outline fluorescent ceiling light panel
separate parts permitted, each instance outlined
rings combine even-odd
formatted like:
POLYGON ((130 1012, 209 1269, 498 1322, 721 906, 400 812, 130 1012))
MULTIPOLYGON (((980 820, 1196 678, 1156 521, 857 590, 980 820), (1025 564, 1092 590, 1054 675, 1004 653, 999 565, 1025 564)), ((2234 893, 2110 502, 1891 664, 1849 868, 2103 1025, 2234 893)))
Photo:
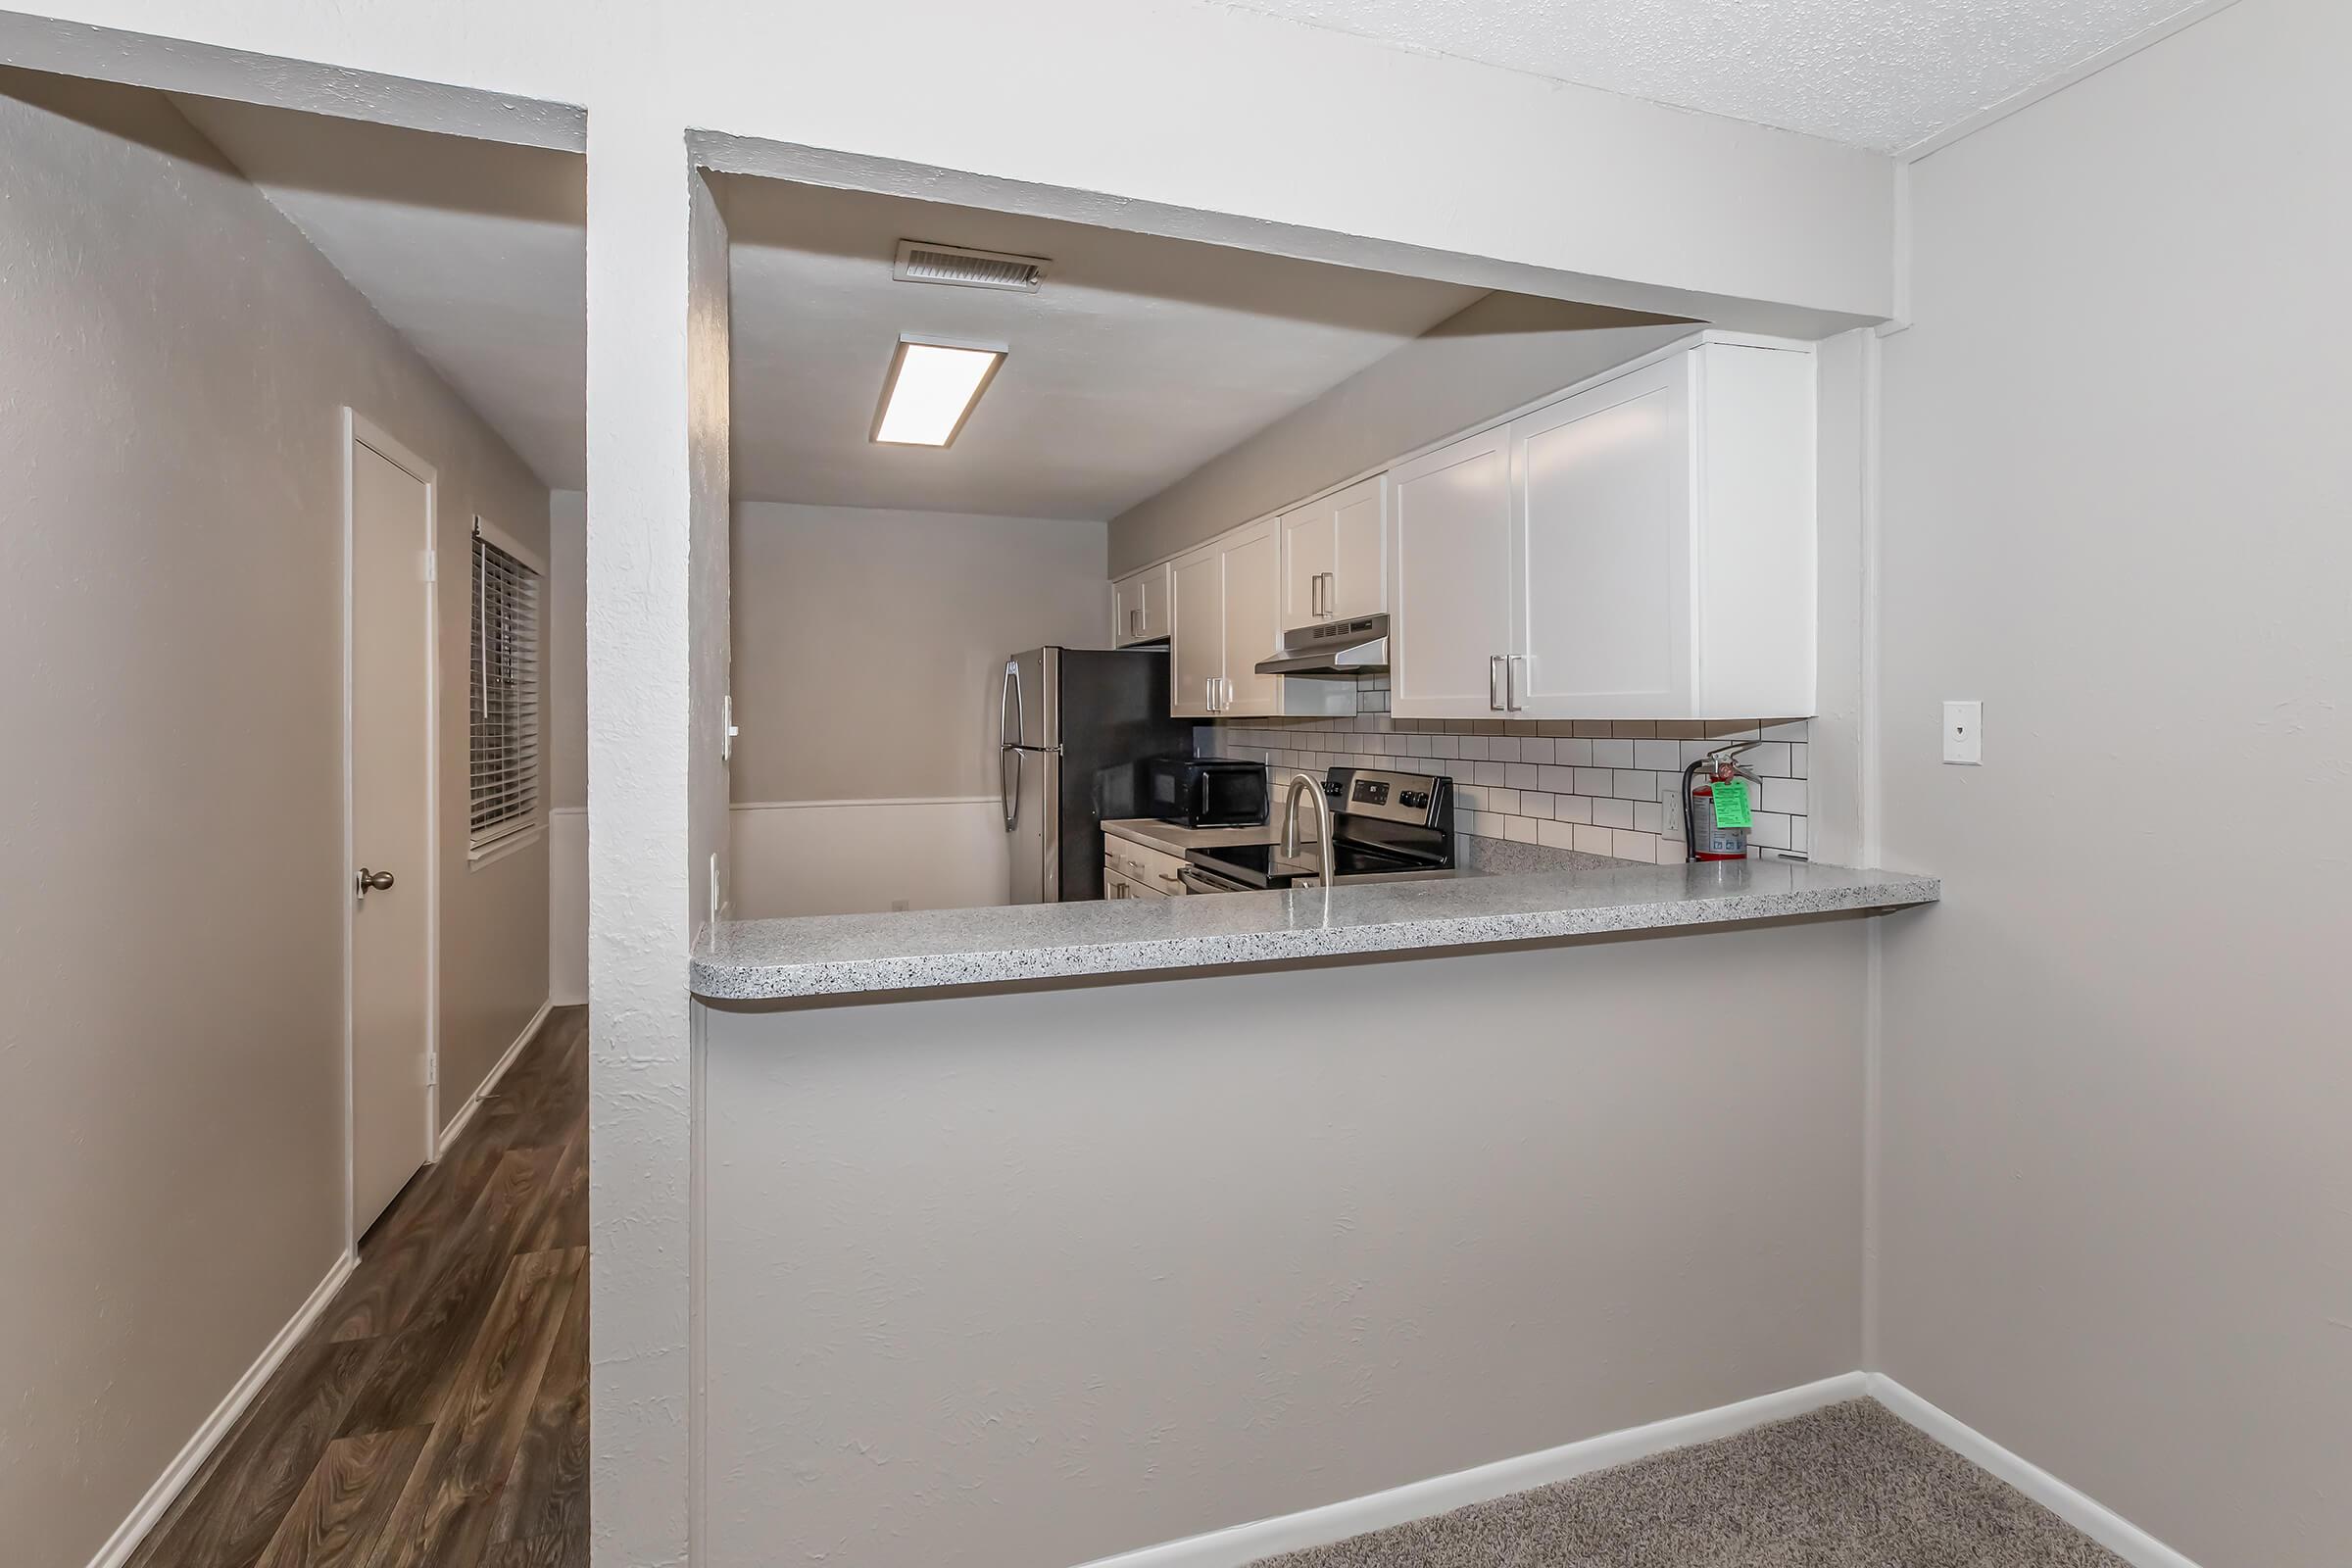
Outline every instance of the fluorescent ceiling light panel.
POLYGON ((876 443, 943 447, 951 445, 1007 353, 1004 347, 929 341, 903 335, 892 363, 871 439, 876 443))

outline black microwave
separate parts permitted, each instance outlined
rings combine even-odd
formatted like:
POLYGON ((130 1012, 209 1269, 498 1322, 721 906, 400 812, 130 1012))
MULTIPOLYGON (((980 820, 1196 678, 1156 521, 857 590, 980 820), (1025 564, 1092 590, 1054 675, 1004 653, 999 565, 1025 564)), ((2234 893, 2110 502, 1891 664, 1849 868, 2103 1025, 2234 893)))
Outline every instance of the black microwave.
POLYGON ((1271 783, 1264 763, 1226 759, 1168 756, 1149 759, 1145 764, 1146 789, 1145 809, 1153 817, 1197 828, 1257 826, 1267 821, 1271 783))

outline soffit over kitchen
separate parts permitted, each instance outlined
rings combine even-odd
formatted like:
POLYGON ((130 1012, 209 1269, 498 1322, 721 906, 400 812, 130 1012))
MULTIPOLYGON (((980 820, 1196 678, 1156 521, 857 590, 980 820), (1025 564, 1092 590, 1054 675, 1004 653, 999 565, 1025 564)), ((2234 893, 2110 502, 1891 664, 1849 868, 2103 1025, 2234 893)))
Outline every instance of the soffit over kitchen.
POLYGON ((732 240, 733 486, 738 499, 1101 520, 1125 510, 1485 296, 1473 288, 1050 220, 759 178, 713 176, 732 240), (902 333, 1005 346, 1008 356, 951 448, 879 447, 869 439, 892 352, 902 333), (901 239, 1045 258, 1048 272, 1036 293, 903 282, 892 271, 901 239))

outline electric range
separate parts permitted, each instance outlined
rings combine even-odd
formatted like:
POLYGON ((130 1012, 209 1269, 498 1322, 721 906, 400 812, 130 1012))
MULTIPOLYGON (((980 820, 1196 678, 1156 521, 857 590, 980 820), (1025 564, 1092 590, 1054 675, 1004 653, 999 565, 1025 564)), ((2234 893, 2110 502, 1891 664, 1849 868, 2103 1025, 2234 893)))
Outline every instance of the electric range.
MULTIPOLYGON (((1334 766, 1321 785, 1332 816, 1333 885, 1438 879, 1454 875, 1452 786, 1449 777, 1334 766)), ((1299 853, 1285 857, 1277 844, 1191 849, 1179 877, 1195 893, 1269 890, 1320 884, 1321 869, 1310 807, 1300 802, 1299 853)), ((1288 777, 1276 777, 1275 809, 1280 811, 1288 777)))

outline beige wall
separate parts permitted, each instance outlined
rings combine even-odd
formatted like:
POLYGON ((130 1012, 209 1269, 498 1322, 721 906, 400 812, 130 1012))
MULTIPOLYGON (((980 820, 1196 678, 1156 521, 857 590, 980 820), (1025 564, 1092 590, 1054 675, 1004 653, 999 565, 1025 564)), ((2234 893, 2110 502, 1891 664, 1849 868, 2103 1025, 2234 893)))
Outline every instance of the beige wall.
POLYGON ((1692 329, 1688 323, 1661 324, 1661 318, 1510 294, 1490 295, 1111 521, 1109 549, 1114 572, 1121 573, 1170 555, 1397 456, 1624 362, 1692 329))
POLYGON ((1885 926, 1884 1367, 1917 1392, 2207 1565, 2334 1568, 2352 1538, 2352 1077, 2342 987, 2344 849, 2330 806, 2352 774, 2352 469, 2344 462, 2345 265, 2352 256, 2352 122, 2339 111, 2352 12, 2331 0, 2248 0, 1919 164, 1912 174, 1916 326, 1885 344, 1884 833, 1888 860, 1947 877, 1939 907, 1885 926), (1984 701, 1984 766, 1939 765, 1938 702, 1984 701), (2243 808, 2216 814, 2206 792, 2218 781, 2243 808))
POLYGON ((550 496, 549 545, 543 644, 548 662, 543 686, 548 698, 548 773, 551 804, 548 844, 549 885, 549 997, 557 1005, 585 1003, 588 983, 588 848, 586 815, 587 762, 585 611, 586 571, 586 499, 579 491, 555 491, 550 496))
MULTIPOLYGON (((10 477, 0 508, 0 731, 14 738, 0 779, 0 1506, 12 1561, 86 1562, 326 1272, 345 1244, 342 974, 341 418, 347 402, 439 467, 442 560, 462 562, 476 511, 532 544, 545 538, 546 492, 303 240, 159 98, 9 73, 0 83, 0 271, 11 293, 0 322, 0 464, 10 477)), ((445 573, 442 617, 443 1108, 451 1112, 545 997, 546 858, 532 850, 469 873, 465 852, 466 604, 445 573)))
POLYGON ((706 1011, 703 1251, 709 1503, 697 1563, 737 1568, 807 1558, 1020 1568, 1064 1564, 1332 1501, 1851 1371, 1860 1363, 1862 922, 1838 921, 806 1011, 706 1011))
POLYGON ((543 602, 546 620, 543 641, 547 662, 543 685, 548 699, 547 770, 551 805, 557 808, 584 808, 587 797, 585 602, 586 580, 586 497, 578 491, 554 491, 549 497, 548 578, 543 602))
POLYGON ((732 542, 733 690, 739 726, 732 789, 736 802, 995 796, 998 677, 1008 654, 1050 643, 1093 649, 1106 643, 1109 608, 1102 523, 768 504, 738 506, 732 542))

